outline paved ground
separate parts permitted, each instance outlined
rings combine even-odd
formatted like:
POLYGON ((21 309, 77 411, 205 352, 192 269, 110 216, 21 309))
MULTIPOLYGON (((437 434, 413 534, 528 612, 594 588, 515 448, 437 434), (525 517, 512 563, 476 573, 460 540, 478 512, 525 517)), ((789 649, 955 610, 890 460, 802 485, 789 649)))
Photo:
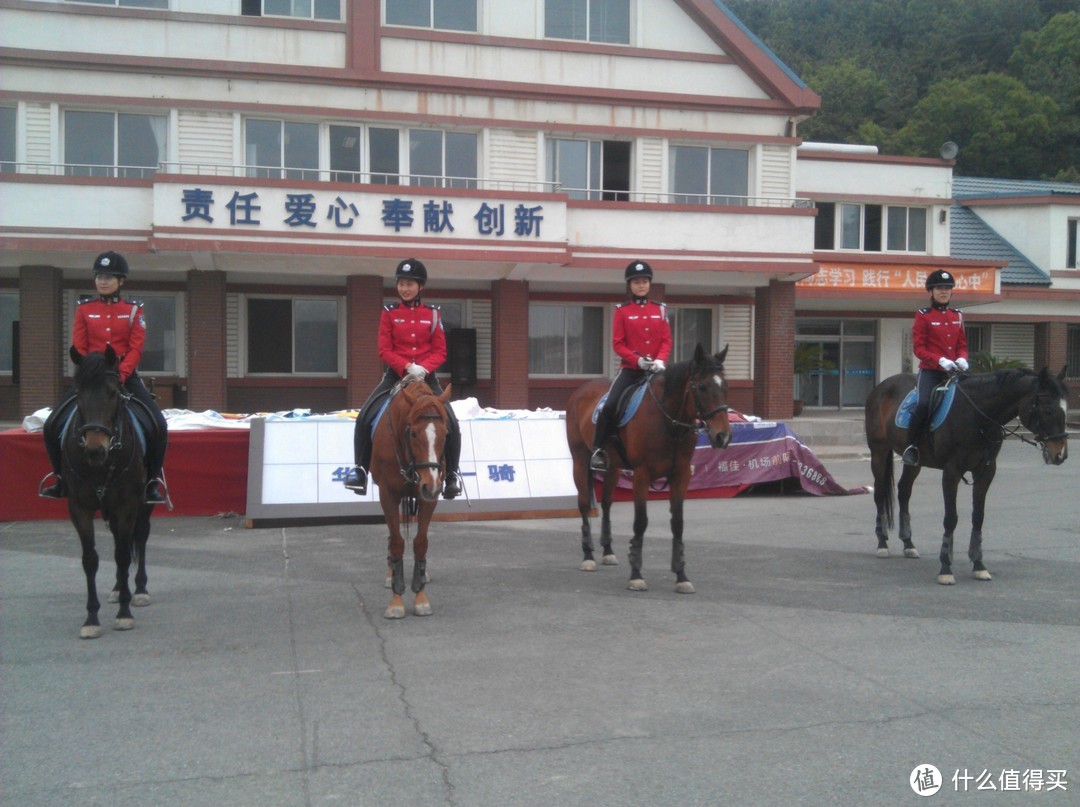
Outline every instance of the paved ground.
MULTIPOLYGON (((971 779, 967 802, 1061 805, 1080 803, 1080 585, 1080 456, 1058 468, 1044 467, 1034 450, 1009 443, 992 493, 984 544, 993 582, 974 582, 961 551, 956 587, 935 585, 941 511, 937 472, 927 471, 916 493, 914 528, 924 559, 874 558, 872 497, 749 496, 687 505, 688 571, 699 593, 678 596, 668 567, 665 507, 655 503, 646 544, 647 593, 627 591, 627 564, 582 574, 575 519, 438 524, 431 552, 433 616, 385 621, 382 526, 294 527, 246 531, 238 520, 158 518, 149 548, 152 606, 137 611, 134 632, 109 631, 115 606, 104 606, 102 639, 79 641, 84 593, 74 531, 62 522, 0 523, 0 733, 1 802, 12 805, 530 805, 890 805, 922 803, 908 783, 915 766, 935 765, 946 781, 934 800, 957 801, 956 770, 1011 789, 1010 770, 1068 781, 1052 791, 979 792, 971 779)), ((845 485, 870 484, 868 462, 837 459, 828 468, 845 485)), ((632 506, 616 506, 617 550, 624 557, 632 506)), ((107 588, 111 560, 98 577, 107 588)))

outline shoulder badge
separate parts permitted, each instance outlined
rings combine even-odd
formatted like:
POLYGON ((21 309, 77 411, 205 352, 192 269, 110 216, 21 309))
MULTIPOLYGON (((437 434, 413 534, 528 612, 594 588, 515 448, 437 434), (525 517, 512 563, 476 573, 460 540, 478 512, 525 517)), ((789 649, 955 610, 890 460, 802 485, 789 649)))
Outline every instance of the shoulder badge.
POLYGON ((392 311, 400 306, 400 302, 396 302, 384 306, 384 310, 388 311, 392 311))
POLYGON ((929 307, 924 307, 926 308, 921 308, 917 313, 921 314, 925 314, 930 312, 931 308, 929 307))
POLYGON ((84 294, 79 297, 78 301, 78 305, 90 302, 96 299, 99 299, 97 295, 84 294))

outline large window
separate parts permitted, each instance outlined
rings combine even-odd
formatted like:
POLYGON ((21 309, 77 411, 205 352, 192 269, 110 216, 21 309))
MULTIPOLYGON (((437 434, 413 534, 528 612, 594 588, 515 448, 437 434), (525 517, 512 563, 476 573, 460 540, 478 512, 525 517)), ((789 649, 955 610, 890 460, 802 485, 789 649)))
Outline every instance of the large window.
POLYGON ((248 16, 274 16, 333 21, 341 20, 341 0, 241 0, 241 14, 248 16))
POLYGON ((926 228, 927 212, 926 208, 914 208, 895 206, 886 206, 886 225, 887 229, 886 250, 893 251, 926 252, 926 228))
POLYGON ((76 0, 78 2, 102 5, 139 8, 169 9, 169 0, 76 0))
POLYGON ((1072 269, 1078 268, 1078 252, 1080 252, 1080 234, 1077 219, 1069 219, 1067 225, 1067 231, 1068 239, 1066 253, 1066 267, 1072 269))
POLYGON ((529 375, 595 375, 603 373, 603 310, 600 306, 555 305, 536 303, 529 306, 529 375))
POLYGON ((155 173, 159 164, 167 159, 166 140, 167 116, 108 112, 67 110, 64 115, 64 159, 67 175, 83 176, 149 177, 155 173))
POLYGON ((247 373, 252 374, 338 374, 340 370, 339 351, 339 330, 340 314, 338 301, 334 299, 304 298, 252 298, 247 299, 246 313, 247 323, 247 373))
POLYGON ((596 141, 561 139, 549 139, 546 144, 547 181, 557 184, 571 199, 598 199, 624 201, 629 199, 630 179, 631 143, 622 141, 596 141))
POLYGON ((707 353, 713 353, 713 327, 712 310, 708 308, 690 308, 686 307, 674 308, 667 308, 673 339, 673 350, 671 356, 672 361, 690 360, 693 356, 699 342, 707 353))
POLYGON ((473 133, 446 132, 426 129, 410 129, 409 134, 409 161, 410 185, 464 188, 475 188, 477 173, 477 136, 473 133))
POLYGON ((0 107, 0 172, 15 172, 17 155, 17 109, 13 107, 0 107))
POLYGON ((477 28, 477 0, 385 0, 385 20, 387 24, 403 25, 428 28, 475 32, 477 28))
POLYGON ((1080 377, 1080 325, 1069 325, 1067 328, 1067 341, 1066 360, 1068 368, 1067 373, 1068 377, 1073 378, 1080 377))
POLYGON ((883 251, 925 252, 927 248, 927 208, 846 203, 818 202, 815 223, 815 248, 822 250, 836 249, 878 252, 883 251))
POLYGON ((13 372, 14 352, 14 326, 19 320, 19 297, 16 292, 0 291, 0 374, 9 374, 13 372))
POLYGON ((630 44, 630 0, 544 0, 545 20, 545 36, 549 38, 580 40, 602 43, 630 44))
POLYGON ((749 153, 746 149, 713 148, 690 146, 672 146, 670 153, 670 191, 678 204, 746 205, 749 192, 749 153))
POLYGON ((182 335, 178 331, 179 318, 177 308, 177 297, 173 295, 139 295, 142 301, 147 330, 145 343, 139 369, 144 374, 152 374, 179 375, 178 347, 182 342, 182 335))
POLYGON ((795 379, 795 397, 804 400, 806 406, 838 408, 863 406, 869 393, 874 387, 876 376, 876 324, 874 320, 856 319, 817 319, 801 318, 796 320, 796 348, 805 345, 824 361, 818 368, 797 375, 795 379))
POLYGON ((295 179, 319 179, 319 124, 248 118, 245 124, 245 162, 249 176, 295 179))

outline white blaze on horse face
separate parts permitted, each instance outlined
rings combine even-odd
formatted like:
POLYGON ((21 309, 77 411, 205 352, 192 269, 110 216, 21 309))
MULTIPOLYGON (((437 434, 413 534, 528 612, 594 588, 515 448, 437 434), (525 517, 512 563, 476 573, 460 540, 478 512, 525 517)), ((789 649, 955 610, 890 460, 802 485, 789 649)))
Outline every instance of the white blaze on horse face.
POLYGON ((436 446, 436 429, 433 422, 429 422, 424 431, 427 441, 428 449, 429 453, 426 461, 432 463, 437 463, 438 459, 435 448, 436 446))
POLYGON ((1065 397, 1059 398, 1059 404, 1061 408, 1067 419, 1068 411, 1067 401, 1065 397))

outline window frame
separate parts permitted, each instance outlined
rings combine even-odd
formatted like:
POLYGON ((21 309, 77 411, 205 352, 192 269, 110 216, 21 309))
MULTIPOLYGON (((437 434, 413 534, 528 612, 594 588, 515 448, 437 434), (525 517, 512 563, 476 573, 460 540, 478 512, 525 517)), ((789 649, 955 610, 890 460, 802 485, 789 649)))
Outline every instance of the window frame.
POLYGON ((0 104, 0 114, 3 118, 0 128, 0 173, 16 173, 18 168, 18 149, 19 139, 18 134, 19 124, 18 105, 0 104))
POLYGON ((544 152, 546 180, 570 199, 580 200, 629 201, 633 183, 633 141, 621 140, 601 140, 556 136, 545 137, 544 152), (560 144, 583 144, 585 151, 585 163, 586 187, 564 182, 560 144), (625 177, 617 177, 624 180, 625 187, 605 187, 608 182, 615 178, 619 167, 619 157, 610 153, 614 145, 627 150, 625 177))
POLYGON ((153 10, 170 10, 171 7, 170 0, 64 0, 64 3, 80 4, 128 8, 135 8, 153 10))
POLYGON ((527 371, 529 379, 585 378, 607 373, 610 349, 610 345, 605 346, 605 338, 610 342, 610 318, 607 306, 567 302, 537 301, 529 301, 530 323, 528 337, 528 364, 527 371), (533 370, 532 363, 533 352, 532 345, 534 337, 531 331, 533 320, 532 312, 539 307, 548 308, 557 308, 563 310, 562 323, 562 372, 538 372, 533 370), (568 368, 570 352, 566 347, 574 337, 568 333, 566 313, 568 309, 593 310, 599 313, 600 319, 596 336, 596 344, 592 346, 584 346, 579 355, 583 358, 590 356, 600 356, 600 365, 595 369, 586 368, 583 360, 581 372, 571 372, 568 368))
MULTIPOLYGON (((300 294, 245 293, 240 295, 239 316, 239 334, 241 342, 239 353, 241 377, 266 379, 277 378, 342 378, 345 371, 345 301, 341 295, 300 294), (271 300, 286 301, 290 303, 290 371, 252 371, 251 366, 251 329, 250 303, 254 300, 271 300), (298 342, 296 304, 310 301, 331 302, 335 305, 336 327, 335 349, 336 357, 336 369, 332 371, 296 371, 298 342)), ((267 327, 274 327, 274 323, 268 323, 267 327)))
POLYGON ((151 178, 156 175, 161 164, 169 159, 169 147, 170 111, 163 114, 146 112, 121 112, 117 110, 71 107, 63 109, 60 128, 62 157, 65 176, 89 176, 119 178, 151 178), (70 161, 68 155, 68 142, 70 134, 68 124, 71 117, 80 115, 102 115, 111 117, 111 164, 99 163, 78 163, 70 161), (158 159, 154 166, 129 164, 121 162, 121 117, 157 119, 162 121, 161 128, 162 141, 158 147, 158 159))
POLYGON ((715 306, 702 306, 686 305, 672 306, 667 306, 668 320, 671 331, 673 348, 670 357, 671 362, 690 360, 698 340, 684 344, 685 340, 682 333, 683 323, 682 315, 686 312, 703 312, 707 319, 707 324, 709 332, 707 342, 702 342, 703 347, 709 355, 715 352, 717 324, 717 310, 715 306))
MULTIPOLYGON (((549 8, 554 8, 555 4, 552 0, 543 0, 543 39, 574 42, 585 42, 602 45, 634 45, 637 4, 636 0, 625 0, 626 16, 626 39, 596 38, 600 35, 594 33, 594 7, 609 3, 620 3, 624 0, 562 0, 572 4, 579 2, 584 3, 583 15, 584 31, 582 36, 559 36, 549 33, 549 8)), ((563 9, 555 9, 556 13, 563 9)))
MULTIPOLYGON (((311 20, 319 22, 343 22, 343 17, 341 0, 306 0, 310 6, 309 13, 305 14, 289 13, 291 14, 267 13, 266 8, 267 0, 241 0, 241 6, 240 10, 241 16, 264 17, 275 19, 292 19, 311 20), (317 13, 320 6, 325 7, 332 4, 336 4, 337 8, 336 16, 329 16, 317 13)), ((298 2, 305 2, 305 0, 288 0, 292 7, 298 2)))
MULTIPOLYGON (((382 0, 382 20, 384 25, 417 28, 427 30, 437 30, 470 33, 479 33, 480 16, 479 0, 464 0, 467 3, 471 2, 472 8, 472 27, 462 27, 437 24, 439 20, 439 6, 445 12, 453 0, 426 0, 427 8, 426 23, 414 22, 390 21, 389 6, 393 0, 382 0)), ((462 0, 456 0, 460 4, 462 0)))
POLYGON ((678 204, 732 206, 749 206, 751 193, 753 186, 752 165, 752 147, 733 147, 729 145, 707 145, 683 143, 670 143, 668 150, 668 193, 673 203, 678 204), (741 194, 719 191, 713 187, 714 179, 713 163, 717 156, 715 152, 742 153, 745 157, 745 183, 741 194), (695 152, 705 151, 705 170, 694 173, 705 177, 705 192, 700 192, 681 189, 676 186, 680 178, 676 170, 678 151, 695 152))
MULTIPOLYGON (((1074 218, 1067 219, 1066 230, 1067 237, 1066 246, 1066 256, 1065 265, 1067 269, 1077 269, 1080 264, 1080 219, 1074 218)), ((1080 371, 1080 365, 1076 368, 1080 371)))
POLYGON ((1068 378, 1080 378, 1080 324, 1068 324, 1066 327, 1066 360, 1068 368, 1068 378))
MULTIPOLYGON (((6 377, 10 379, 14 373, 15 357, 12 324, 21 321, 20 309, 21 301, 20 291, 18 289, 0 288, 0 299, 6 300, 7 306, 13 303, 11 319, 0 316, 0 344, 10 348, 11 352, 10 356, 6 357, 0 351, 0 377, 6 377), (9 346, 5 343, 10 337, 13 341, 9 346)), ((0 306, 0 315, 4 310, 5 306, 0 306)))

